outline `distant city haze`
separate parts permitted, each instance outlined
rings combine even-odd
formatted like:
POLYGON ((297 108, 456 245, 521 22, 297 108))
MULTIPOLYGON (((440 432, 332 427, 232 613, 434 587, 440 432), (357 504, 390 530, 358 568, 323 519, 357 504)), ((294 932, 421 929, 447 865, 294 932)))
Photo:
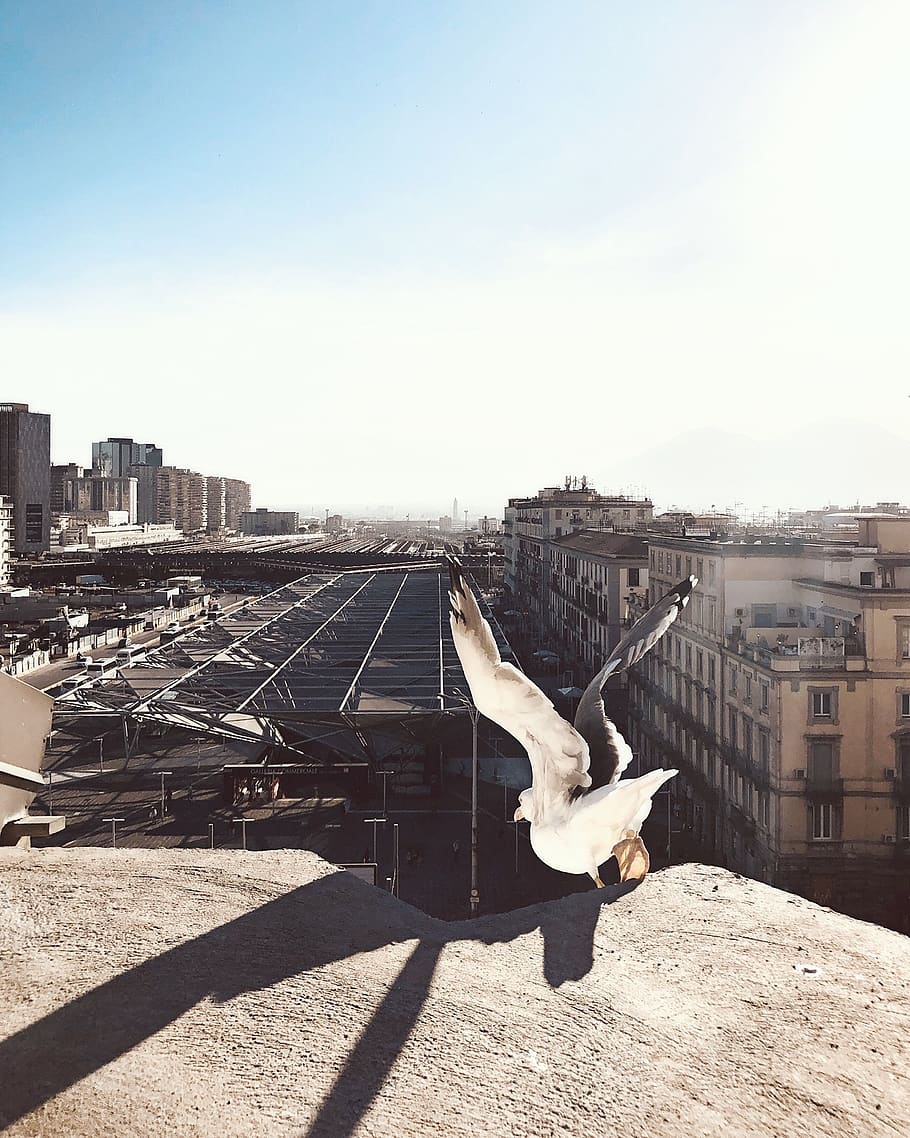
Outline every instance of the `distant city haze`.
POLYGON ((456 498, 471 518, 500 514, 506 500, 583 473, 599 491, 650 494, 657 506, 754 510, 908 499, 905 455, 910 436, 905 266, 910 262, 910 150, 905 146, 910 8, 905 2, 713 5, 679 0, 654 8, 610 3, 448 5, 1 6, 0 91, 4 109, 0 281, 3 397, 52 416, 52 462, 89 464, 91 441, 115 435, 156 441, 174 465, 250 481, 253 507, 439 518, 456 498))

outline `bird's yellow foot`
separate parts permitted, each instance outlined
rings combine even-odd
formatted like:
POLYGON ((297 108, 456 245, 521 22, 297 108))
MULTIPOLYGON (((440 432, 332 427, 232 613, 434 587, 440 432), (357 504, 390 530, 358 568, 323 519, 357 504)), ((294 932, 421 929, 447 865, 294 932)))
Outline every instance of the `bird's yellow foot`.
POLYGON ((605 884, 602 880, 599 875, 594 877, 595 883, 597 888, 606 888, 605 884))
POLYGON ((613 847, 613 854, 617 860, 620 872, 620 879, 623 883, 628 880, 642 880, 649 871, 650 863, 648 852, 640 836, 635 834, 631 831, 627 831, 627 836, 613 847))

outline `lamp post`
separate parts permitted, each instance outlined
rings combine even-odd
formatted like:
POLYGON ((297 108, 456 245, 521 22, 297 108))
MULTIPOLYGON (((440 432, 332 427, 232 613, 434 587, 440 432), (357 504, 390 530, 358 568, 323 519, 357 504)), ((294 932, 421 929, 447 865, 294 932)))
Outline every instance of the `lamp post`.
POLYGON ((379 824, 385 824, 387 820, 386 818, 368 818, 363 821, 369 824, 373 824, 373 862, 377 864, 377 838, 378 830, 377 828, 379 824))
POLYGON ((394 772, 390 770, 380 770, 375 772, 383 778, 383 795, 382 814, 385 819, 387 816, 387 780, 394 772))
POLYGON ((115 850, 117 848, 116 831, 116 826, 118 822, 123 822, 125 818, 110 818, 103 818, 102 821, 112 823, 112 845, 115 850))
POLYGON ((471 917, 477 917, 479 908, 478 869, 477 812, 478 780, 478 722, 480 713, 472 701, 456 689, 455 694, 470 716, 472 724, 472 786, 471 809, 471 880, 469 904, 471 917))
POLYGON ((172 771, 160 771, 161 787, 160 786, 161 806, 161 820, 164 821, 165 809, 165 776, 175 773, 172 771))
POLYGON ((214 823, 209 823, 208 825, 210 837, 210 848, 214 849, 214 823))
POLYGON ((234 819, 234 824, 241 824, 242 828, 242 847, 245 852, 247 849, 246 828, 248 820, 247 818, 241 818, 239 819, 234 819))
POLYGON ((399 894, 399 823, 393 823, 393 837, 394 841, 393 845, 394 855, 394 894, 397 898, 399 894))

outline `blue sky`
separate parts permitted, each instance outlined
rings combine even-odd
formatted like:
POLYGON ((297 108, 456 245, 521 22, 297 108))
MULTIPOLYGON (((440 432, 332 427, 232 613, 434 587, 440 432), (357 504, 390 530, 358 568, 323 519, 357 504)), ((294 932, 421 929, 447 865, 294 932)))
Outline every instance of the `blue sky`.
POLYGON ((7 357, 1 394, 52 413, 55 461, 87 460, 92 438, 124 434, 158 441, 168 462, 250 479, 258 505, 381 503, 443 510, 455 495, 473 510, 487 511, 573 471, 609 488, 650 485, 635 457, 683 429, 811 429, 820 412, 860 417, 905 434, 907 354, 902 281, 908 251, 905 48, 910 24, 904 4, 760 3, 546 4, 0 3, 0 350, 7 357), (880 400, 858 400, 855 391, 874 376, 880 400))

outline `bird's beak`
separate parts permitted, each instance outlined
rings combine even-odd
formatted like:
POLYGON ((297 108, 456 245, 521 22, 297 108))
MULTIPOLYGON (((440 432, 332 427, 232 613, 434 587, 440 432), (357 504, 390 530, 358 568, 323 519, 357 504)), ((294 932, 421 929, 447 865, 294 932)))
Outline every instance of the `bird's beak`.
POLYGON ((525 819, 520 805, 515 811, 513 819, 516 823, 525 819))

